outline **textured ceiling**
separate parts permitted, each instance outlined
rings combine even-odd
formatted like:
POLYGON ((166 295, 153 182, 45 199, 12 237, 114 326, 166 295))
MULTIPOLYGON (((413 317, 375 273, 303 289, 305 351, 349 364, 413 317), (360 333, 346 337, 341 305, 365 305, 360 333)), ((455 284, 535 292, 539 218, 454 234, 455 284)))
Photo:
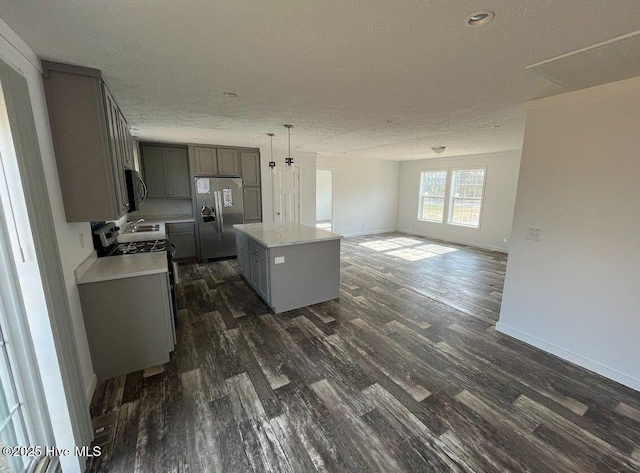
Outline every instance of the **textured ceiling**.
POLYGON ((0 16, 40 57, 101 69, 129 122, 142 139, 250 146, 268 146, 267 132, 276 132, 274 147, 286 148, 285 123, 293 123, 292 147, 334 156, 400 160, 433 157, 432 146, 448 146, 443 156, 493 152, 521 148, 524 125, 523 102, 568 90, 524 69, 528 65, 639 29, 640 2, 636 0, 520 0, 451 1, 447 0, 324 0, 320 1, 196 0, 1 0, 0 16), (475 10, 494 10, 496 20, 482 28, 466 27, 465 18, 475 10), (240 98, 225 98, 223 91, 238 92, 240 98))

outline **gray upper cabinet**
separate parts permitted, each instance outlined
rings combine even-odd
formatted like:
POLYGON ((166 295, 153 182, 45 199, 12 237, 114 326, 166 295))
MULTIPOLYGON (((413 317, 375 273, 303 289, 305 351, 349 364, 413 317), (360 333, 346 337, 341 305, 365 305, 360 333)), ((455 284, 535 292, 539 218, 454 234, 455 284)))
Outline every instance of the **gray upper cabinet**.
POLYGON ((216 148, 196 147, 194 150, 195 157, 194 170, 194 174, 199 175, 218 175, 217 157, 216 148))
POLYGON ((262 221, 261 191, 261 187, 244 187, 243 190, 244 219, 245 223, 254 223, 262 221))
POLYGON ((239 154, 237 150, 231 149, 222 149, 218 148, 217 151, 217 159, 218 175, 231 176, 236 176, 240 175, 240 169, 239 154))
POLYGON ((153 198, 190 198, 190 191, 189 172, 187 150, 183 147, 177 147, 150 145, 141 145, 142 159, 142 164, 144 171, 144 175, 148 190, 148 197, 153 198))
POLYGON ((131 139, 126 122, 116 103, 101 77, 100 70, 73 66, 43 60, 43 80, 67 222, 81 222, 118 219, 128 211, 129 207, 125 182, 124 169, 133 152, 131 139))
POLYGON ((256 152, 248 152, 240 151, 241 170, 241 174, 243 182, 243 186, 261 186, 260 171, 260 155, 256 152))

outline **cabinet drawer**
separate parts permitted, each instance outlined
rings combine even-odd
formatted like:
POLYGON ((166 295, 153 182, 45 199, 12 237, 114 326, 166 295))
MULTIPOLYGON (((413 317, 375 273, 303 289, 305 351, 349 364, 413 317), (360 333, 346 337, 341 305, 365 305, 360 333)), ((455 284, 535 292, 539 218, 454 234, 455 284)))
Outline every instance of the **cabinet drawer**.
POLYGON ((254 255, 266 262, 268 262, 267 253, 268 250, 264 247, 260 245, 253 240, 249 240, 249 248, 250 254, 254 255))
POLYGON ((195 234, 195 223, 167 223, 166 226, 166 230, 169 234, 182 233, 186 233, 195 234))

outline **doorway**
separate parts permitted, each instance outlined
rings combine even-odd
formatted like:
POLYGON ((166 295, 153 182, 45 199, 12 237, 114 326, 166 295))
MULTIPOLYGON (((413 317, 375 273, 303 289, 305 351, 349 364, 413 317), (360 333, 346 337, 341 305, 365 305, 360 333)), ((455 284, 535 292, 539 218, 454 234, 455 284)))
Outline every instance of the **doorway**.
POLYGON ((329 169, 316 169, 316 227, 328 230, 333 232, 333 170, 329 169))

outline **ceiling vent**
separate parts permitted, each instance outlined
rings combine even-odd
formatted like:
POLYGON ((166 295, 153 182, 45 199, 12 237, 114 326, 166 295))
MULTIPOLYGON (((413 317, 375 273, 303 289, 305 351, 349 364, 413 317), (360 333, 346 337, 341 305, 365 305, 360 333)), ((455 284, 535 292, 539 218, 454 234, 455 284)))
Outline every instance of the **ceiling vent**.
POLYGON ((526 69, 537 74, 546 79, 561 86, 574 90, 603 84, 640 76, 640 30, 613 39, 534 64, 526 67, 526 69))

